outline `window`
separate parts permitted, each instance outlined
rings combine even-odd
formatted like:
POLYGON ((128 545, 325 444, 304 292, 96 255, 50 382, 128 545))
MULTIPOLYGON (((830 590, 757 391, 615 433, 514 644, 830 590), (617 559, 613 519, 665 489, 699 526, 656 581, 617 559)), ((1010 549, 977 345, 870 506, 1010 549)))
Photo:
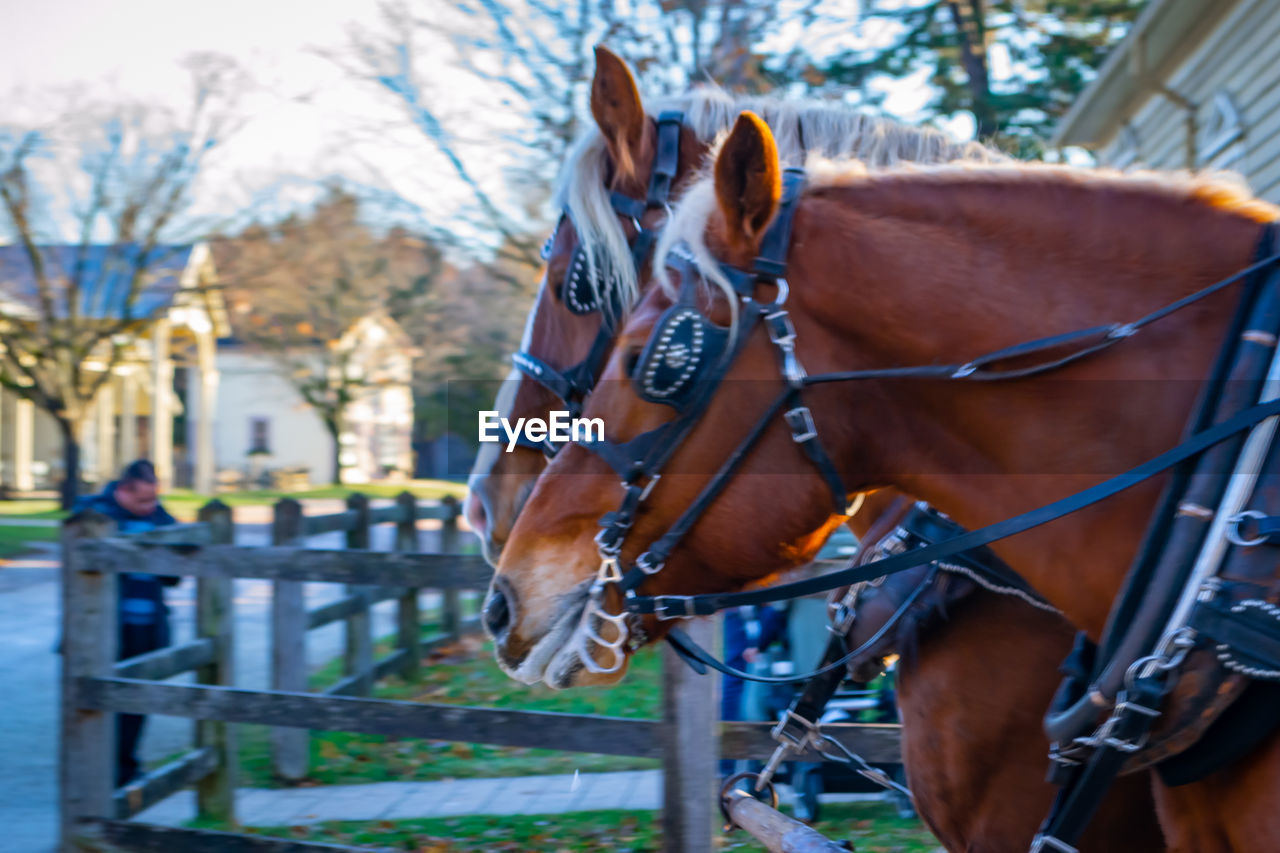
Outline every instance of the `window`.
POLYGON ((249 454, 270 454, 270 419, 266 417, 251 417, 250 422, 250 445, 249 454))
POLYGON ((1210 168, 1244 171, 1244 127, 1238 110, 1231 96, 1226 91, 1219 91, 1209 105, 1209 113, 1200 130, 1198 142, 1198 166, 1210 168))

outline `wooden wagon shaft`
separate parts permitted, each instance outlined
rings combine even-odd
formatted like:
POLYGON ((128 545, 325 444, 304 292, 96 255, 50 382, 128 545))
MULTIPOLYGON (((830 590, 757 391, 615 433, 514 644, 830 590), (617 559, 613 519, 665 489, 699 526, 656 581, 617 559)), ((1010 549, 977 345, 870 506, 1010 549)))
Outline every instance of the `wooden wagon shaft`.
POLYGON ((831 841, 810 827, 780 812, 743 791, 734 788, 723 798, 723 805, 734 826, 746 831, 772 853, 846 853, 853 848, 848 845, 831 841))

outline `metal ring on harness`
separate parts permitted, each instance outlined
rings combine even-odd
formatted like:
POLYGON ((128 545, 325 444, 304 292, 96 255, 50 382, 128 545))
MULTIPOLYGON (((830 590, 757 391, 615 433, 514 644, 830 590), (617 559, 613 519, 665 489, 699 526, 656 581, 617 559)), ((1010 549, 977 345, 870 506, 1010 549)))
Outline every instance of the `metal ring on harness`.
MULTIPOLYGON (((761 790, 748 790, 737 788, 738 783, 749 779, 759 782, 759 774, 752 772, 742 772, 734 775, 725 780, 721 787, 718 798, 719 807, 725 820, 725 831, 730 831, 736 827, 726 807, 726 802, 730 793, 735 790, 741 790, 745 794, 760 800, 761 790)), ((768 803, 772 808, 777 809, 779 804, 778 794, 772 782, 765 780, 764 785, 768 792, 770 798, 768 803)))
POLYGON ((1240 532, 1240 526, 1247 519, 1261 520, 1267 517, 1266 513, 1256 510, 1245 510, 1235 514, 1229 519, 1225 532, 1225 537, 1234 545, 1241 547, 1253 547, 1264 543, 1268 540, 1265 534, 1247 539, 1243 538, 1240 532))

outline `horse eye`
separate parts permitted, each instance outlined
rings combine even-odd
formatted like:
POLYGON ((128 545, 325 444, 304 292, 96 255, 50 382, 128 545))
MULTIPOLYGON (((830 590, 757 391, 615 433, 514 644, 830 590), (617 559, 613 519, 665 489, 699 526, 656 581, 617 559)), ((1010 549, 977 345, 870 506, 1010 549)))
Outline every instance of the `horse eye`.
POLYGON ((640 349, 634 348, 627 352, 624 362, 626 374, 629 376, 634 375, 640 359, 640 349))

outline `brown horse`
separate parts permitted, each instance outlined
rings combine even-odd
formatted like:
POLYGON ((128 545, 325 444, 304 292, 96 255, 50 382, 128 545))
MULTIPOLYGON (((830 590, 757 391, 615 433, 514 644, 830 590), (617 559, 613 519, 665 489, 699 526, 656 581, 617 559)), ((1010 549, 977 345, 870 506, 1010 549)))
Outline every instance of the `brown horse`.
MULTIPOLYGON (((1265 222, 1277 218, 1277 210, 1219 182, 1075 173, 1059 167, 945 168, 878 175, 851 168, 820 173, 799 201, 790 242, 788 307, 798 333, 798 356, 812 372, 958 361, 1026 339, 1142 315, 1246 266, 1265 222)), ((1232 312, 1232 294, 1221 292, 1149 328, 1109 353, 1037 379, 999 383, 877 380, 811 389, 805 396, 841 477, 851 491, 889 485, 927 500, 971 528, 1065 496, 1174 445, 1232 312)), ((575 445, 560 455, 540 478, 512 532, 491 596, 503 596, 510 617, 496 645, 500 659, 512 670, 562 685, 615 681, 582 665, 581 616, 600 563, 594 540, 598 518, 616 508, 621 493, 615 473, 588 451, 575 445)), ((645 593, 690 594, 728 590, 812 555, 831 508, 824 490, 781 422, 769 424, 740 468, 644 588, 645 593), (775 474, 779 461, 794 460, 792 473, 775 474)), ((1097 640, 1159 489, 1158 481, 999 544, 996 549, 1076 625, 1097 640)), ((684 239, 710 281, 724 281, 713 261, 748 266, 778 208, 782 178, 769 129, 753 115, 741 117, 717 158, 714 177, 692 188, 663 238, 666 247, 684 239)), ((671 527, 733 447, 748 434, 777 388, 777 355, 762 329, 755 329, 727 373, 726 381, 670 458, 670 472, 655 484, 623 545, 624 562, 671 527)), ((1280 769, 1280 738, 1273 736, 1248 760, 1173 792, 1155 783, 1161 819, 1173 850, 1280 850, 1280 815, 1271 802, 1280 769)), ((602 385, 587 402, 586 415, 604 418, 610 439, 624 440, 672 420, 670 408, 641 400, 627 381, 629 370, 674 294, 667 288, 649 290, 623 330, 602 385)), ((703 289, 700 306, 723 325, 732 318, 727 287, 703 289)))
MULTIPOLYGON (((678 166, 672 185, 672 197, 678 196, 689 177, 698 173, 713 142, 730 129, 740 111, 751 108, 772 126, 783 162, 801 164, 809 153, 831 156, 855 156, 872 166, 892 166, 900 162, 995 161, 1004 159, 1000 153, 974 143, 956 143, 937 131, 912 128, 837 104, 756 97, 737 99, 710 87, 643 105, 633 76, 622 59, 599 46, 589 102, 595 123, 574 146, 558 180, 554 201, 566 214, 548 242, 544 277, 526 326, 522 350, 560 372, 584 362, 605 319, 601 312, 575 313, 564 303, 563 288, 575 252, 580 249, 593 263, 589 281, 597 303, 629 311, 647 277, 648 259, 637 270, 630 243, 637 235, 636 222, 611 206, 611 193, 644 200, 654 166, 660 113, 671 109, 681 111, 678 166)), ((522 505, 547 462, 541 449, 520 446, 507 453, 485 444, 471 472, 466 509, 468 522, 480 538, 487 558, 495 565, 522 505)), ((549 412, 566 406, 549 388, 513 370, 502 388, 495 406, 512 423, 518 418, 546 418, 549 412)), ((659 207, 647 210, 638 223, 649 229, 659 226, 667 211, 659 207)))
MULTIPOLYGON (((1026 683, 992 678, 985 671, 965 680, 975 701, 957 707, 941 702, 913 703, 911 731, 947 731, 936 720, 948 715, 961 723, 968 736, 957 740, 934 734, 932 741, 954 740, 947 752, 957 760, 941 777, 924 763, 925 753, 908 751, 908 765, 917 785, 921 812, 953 849, 963 849, 974 839, 981 839, 985 850, 1024 849, 1035 829, 1034 816, 1050 793, 1042 780, 1045 739, 1031 714, 968 714, 1006 696, 1014 706, 1022 695, 1034 695, 1043 706, 1052 692, 1051 676, 1066 647, 1058 634, 1043 625, 1020 636, 1021 622, 1013 619, 1004 639, 1043 675, 1026 683), (1016 752, 1023 756, 1016 769, 995 780, 988 769, 986 747, 999 740, 1001 753, 1016 752)), ((583 143, 566 169, 558 194, 565 202, 577 198, 576 222, 598 213, 597 232, 616 223, 627 240, 634 236, 633 224, 617 217, 604 201, 581 187, 600 187, 636 196, 648 182, 654 158, 655 119, 645 113, 627 67, 604 49, 597 49, 598 64, 592 87, 592 106, 599 130, 583 143), (624 128, 644 125, 648 129, 629 150, 624 128), (632 162, 633 175, 624 181, 613 163, 625 156, 632 162), (609 184, 601 183, 601 175, 614 176, 609 184)), ((780 145, 794 160, 803 156, 798 140, 802 136, 821 152, 855 152, 875 165, 889 166, 901 161, 960 159, 994 161, 999 155, 975 145, 953 145, 934 132, 909 129, 820 106, 797 109, 784 103, 755 102, 767 108, 771 123, 794 141, 780 145)), ((526 331, 525 348, 560 369, 584 359, 599 328, 599 316, 577 316, 564 305, 560 293, 572 255, 582 241, 567 219, 550 240, 546 276, 526 331)), ((519 447, 512 454, 491 454, 477 467, 468 504, 470 519, 484 536, 490 557, 498 554, 520 502, 545 464, 542 453, 519 447)), ((730 126, 724 95, 709 91, 664 106, 684 109, 696 120, 682 128, 677 188, 697 170, 713 136, 730 126)), ((1132 815, 1129 850, 1158 849, 1158 844, 1138 844, 1137 838, 1152 839, 1152 807, 1145 789, 1118 794, 1111 799, 1116 811, 1132 815)), ((507 417, 539 417, 564 404, 539 383, 513 379, 503 393, 515 392, 507 417)), ((884 497, 876 495, 850 524, 860 534, 884 497)), ((947 642, 975 657, 983 657, 962 629, 947 642)), ((624 267, 632 261, 622 240, 623 254, 609 262, 624 267)), ((1089 849, 1117 849, 1101 847, 1091 836, 1089 849)), ((611 274, 601 279, 615 284, 621 279, 611 274)), ((938 696, 917 688, 916 695, 938 696)))
MULTIPOLYGON (((1040 719, 1058 684, 1057 664, 1070 651, 1075 633, 1062 617, 1014 596, 988 591, 964 575, 941 572, 907 613, 898 630, 890 632, 849 664, 859 679, 867 680, 881 670, 886 656, 900 654, 896 678, 903 739, 903 760, 918 813, 948 850, 1025 852, 1049 807, 1055 790, 1045 779, 1045 760, 1049 747, 1040 719)), ((1133 774, 1118 782, 1079 844, 1082 851, 1158 851, 1165 849, 1147 779, 1133 774)), ((849 642, 853 648, 869 641, 920 583, 927 583, 927 566, 889 577, 859 592, 849 642)), ((850 526, 873 535, 898 523, 909 504, 886 489, 871 495, 850 526)), ((877 554, 877 542, 869 541, 862 555, 877 554)))

